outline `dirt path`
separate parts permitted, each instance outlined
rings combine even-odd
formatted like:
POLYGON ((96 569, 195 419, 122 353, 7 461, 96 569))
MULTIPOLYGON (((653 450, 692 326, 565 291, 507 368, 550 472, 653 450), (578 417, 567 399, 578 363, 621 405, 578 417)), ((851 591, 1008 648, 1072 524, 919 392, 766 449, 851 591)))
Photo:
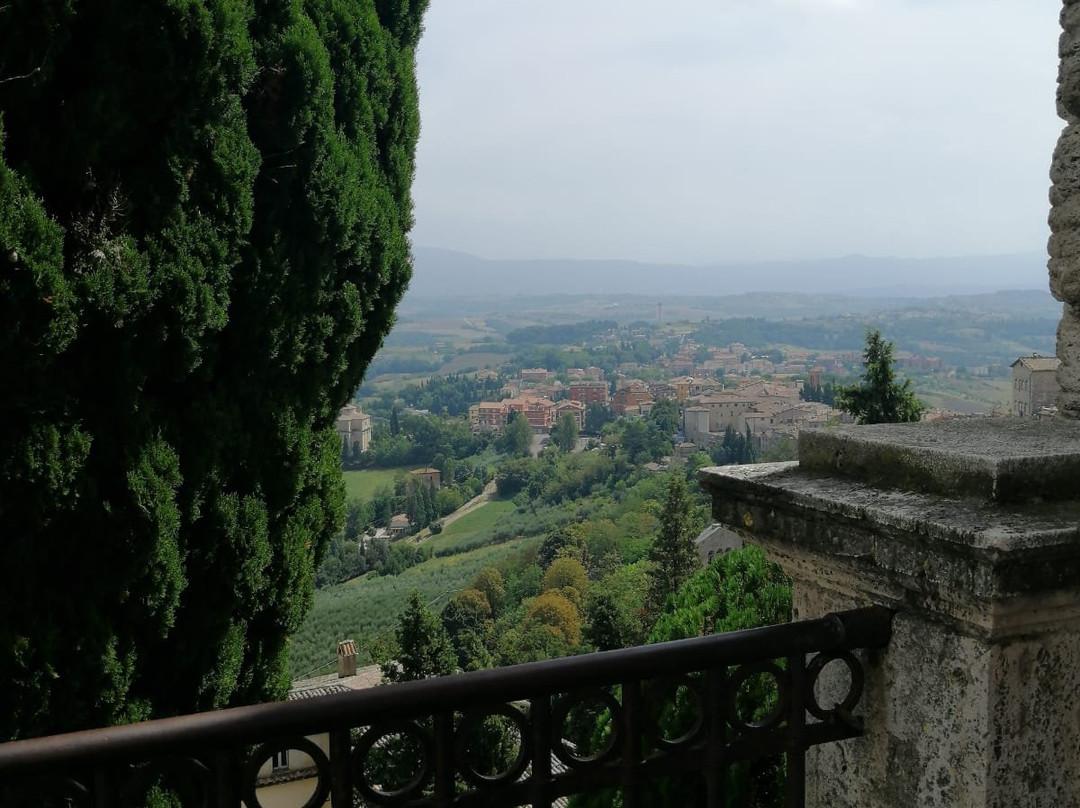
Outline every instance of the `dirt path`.
MULTIPOLYGON (((441 520, 444 529, 458 519, 474 511, 489 502, 496 492, 495 480, 491 480, 485 487, 481 493, 441 520)), ((432 535, 429 528, 425 528, 416 535, 415 540, 419 543, 429 539, 432 535)))

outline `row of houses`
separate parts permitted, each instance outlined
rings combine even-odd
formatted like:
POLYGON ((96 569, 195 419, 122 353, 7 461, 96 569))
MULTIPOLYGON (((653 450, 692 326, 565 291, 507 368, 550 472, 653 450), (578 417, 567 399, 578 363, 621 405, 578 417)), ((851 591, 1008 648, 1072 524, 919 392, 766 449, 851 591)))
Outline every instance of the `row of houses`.
POLYGON ((575 419, 579 430, 583 429, 586 405, 580 401, 571 399, 555 402, 549 399, 536 396, 523 395, 496 402, 481 402, 470 407, 469 416, 473 431, 477 433, 483 432, 501 434, 505 429, 513 412, 518 412, 526 418, 535 434, 548 434, 562 416, 568 414, 575 419))
POLYGON ((546 395, 524 394, 494 402, 481 402, 470 406, 470 420, 474 432, 488 432, 499 434, 504 430, 512 411, 517 411, 526 417, 536 434, 546 434, 564 414, 571 414, 577 422, 579 430, 584 428, 585 414, 588 404, 608 405, 617 416, 645 416, 657 400, 673 400, 681 402, 687 399, 695 388, 694 378, 680 377, 664 382, 647 383, 637 380, 623 381, 612 396, 608 383, 596 380, 579 380, 559 389, 544 389, 546 395), (554 398, 561 395, 568 396, 560 400, 554 398))

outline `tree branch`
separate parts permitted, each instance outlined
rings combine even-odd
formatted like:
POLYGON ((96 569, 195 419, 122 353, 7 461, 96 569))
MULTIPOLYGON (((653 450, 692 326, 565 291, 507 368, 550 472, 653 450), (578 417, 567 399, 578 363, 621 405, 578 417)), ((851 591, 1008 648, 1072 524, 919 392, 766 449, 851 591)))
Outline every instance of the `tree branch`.
MULTIPOLYGON (((40 72, 43 69, 48 57, 50 49, 47 49, 40 65, 26 73, 21 75, 12 76, 7 78, 0 78, 0 85, 14 81, 28 78, 40 72)), ((0 12, 5 10, 11 6, 0 6, 0 12)))

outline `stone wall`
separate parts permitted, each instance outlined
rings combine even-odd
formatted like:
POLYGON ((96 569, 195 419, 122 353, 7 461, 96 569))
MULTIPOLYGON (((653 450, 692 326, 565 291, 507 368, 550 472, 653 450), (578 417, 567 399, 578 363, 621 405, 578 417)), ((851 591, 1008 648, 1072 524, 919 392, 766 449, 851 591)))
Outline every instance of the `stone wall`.
POLYGON ((1062 33, 1059 44, 1060 61, 1057 100, 1058 113, 1066 122, 1054 153, 1051 169, 1050 216, 1049 264, 1050 288, 1053 295, 1065 304, 1058 330, 1057 353, 1062 362, 1057 374, 1061 390, 1058 396, 1058 406, 1061 413, 1069 418, 1080 418, 1080 0, 1065 0, 1061 15, 1062 33))

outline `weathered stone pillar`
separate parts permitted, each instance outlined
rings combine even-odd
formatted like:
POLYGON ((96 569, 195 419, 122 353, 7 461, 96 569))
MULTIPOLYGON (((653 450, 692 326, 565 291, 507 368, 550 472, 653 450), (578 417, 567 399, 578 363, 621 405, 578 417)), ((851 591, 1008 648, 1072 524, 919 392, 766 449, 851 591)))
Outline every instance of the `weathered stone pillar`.
POLYGON ((1080 419, 1080 0, 1065 0, 1061 16, 1062 32, 1059 45, 1060 60, 1057 99, 1058 113, 1066 122, 1054 153, 1051 169, 1050 216, 1049 264, 1050 288, 1053 295, 1065 304, 1058 330, 1057 354, 1061 361, 1057 377, 1061 388, 1058 399, 1059 412, 1067 417, 1080 419))
POLYGON ((866 692, 861 705, 866 728, 865 737, 814 748, 807 757, 807 805, 834 808, 897 808, 1055 806, 1080 805, 1080 423, 1064 420, 991 419, 849 428, 802 433, 799 462, 702 469, 700 481, 712 493, 714 517, 765 548, 793 579, 796 619, 817 617, 836 610, 877 603, 897 609, 890 646, 868 656, 866 692))

